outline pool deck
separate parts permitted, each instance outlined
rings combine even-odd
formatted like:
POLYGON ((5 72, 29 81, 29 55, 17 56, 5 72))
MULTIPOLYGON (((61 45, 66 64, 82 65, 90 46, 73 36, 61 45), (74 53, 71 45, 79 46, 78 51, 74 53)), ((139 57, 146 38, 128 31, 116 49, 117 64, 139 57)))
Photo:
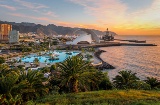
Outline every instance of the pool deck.
MULTIPOLYGON (((31 63, 26 63, 23 62, 19 63, 15 63, 15 66, 21 65, 25 65, 25 68, 30 68, 31 67, 31 63)), ((40 68, 46 67, 50 67, 52 65, 47 65, 47 63, 39 63, 39 67, 38 65, 37 69, 40 68)))

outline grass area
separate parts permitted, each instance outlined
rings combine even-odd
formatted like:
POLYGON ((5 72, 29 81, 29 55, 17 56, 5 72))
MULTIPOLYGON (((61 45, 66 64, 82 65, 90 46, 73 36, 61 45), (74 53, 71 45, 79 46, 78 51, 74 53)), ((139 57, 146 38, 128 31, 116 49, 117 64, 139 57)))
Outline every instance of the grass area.
POLYGON ((160 91, 154 91, 136 90, 105 90, 107 91, 103 91, 85 92, 77 93, 57 95, 49 95, 37 100, 34 102, 30 101, 29 103, 28 101, 28 105, 35 105, 33 104, 40 105, 160 105, 160 91))

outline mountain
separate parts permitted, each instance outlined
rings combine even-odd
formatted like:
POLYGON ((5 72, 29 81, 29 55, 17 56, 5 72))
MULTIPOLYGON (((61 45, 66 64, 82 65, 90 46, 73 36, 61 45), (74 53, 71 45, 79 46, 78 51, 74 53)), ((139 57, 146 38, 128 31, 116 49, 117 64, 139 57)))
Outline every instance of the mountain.
MULTIPOLYGON (((26 33, 33 32, 38 34, 49 35, 64 35, 68 34, 69 35, 76 34, 80 34, 83 32, 79 31, 75 31, 83 28, 74 28, 61 26, 57 26, 53 24, 50 24, 46 26, 44 25, 32 23, 24 22, 19 23, 13 22, 4 21, 0 21, 0 24, 4 23, 9 24, 13 25, 12 26, 12 29, 15 30, 19 31, 21 33, 26 33)), ((94 32, 99 35, 103 35, 106 33, 98 30, 92 29, 90 30, 94 31, 94 32)), ((115 34, 114 31, 113 33, 115 34)))

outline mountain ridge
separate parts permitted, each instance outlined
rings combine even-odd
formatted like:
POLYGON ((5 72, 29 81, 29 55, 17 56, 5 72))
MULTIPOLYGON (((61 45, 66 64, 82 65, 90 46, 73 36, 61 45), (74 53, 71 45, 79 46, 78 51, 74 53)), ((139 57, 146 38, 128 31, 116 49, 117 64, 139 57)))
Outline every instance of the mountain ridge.
MULTIPOLYGON (((74 32, 79 29, 85 29, 83 28, 73 28, 69 27, 59 26, 52 24, 45 25, 32 23, 26 22, 16 23, 16 22, 0 21, 0 24, 10 24, 12 25, 12 29, 15 30, 19 31, 21 33, 26 33, 33 32, 38 34, 47 35, 71 35, 75 34, 74 32)), ((94 31, 96 34, 100 35, 104 35, 105 33, 105 32, 93 29, 90 30, 94 31)), ((82 32, 76 32, 76 34, 80 34, 82 32)), ((115 34, 117 33, 113 32, 111 33, 115 34)))

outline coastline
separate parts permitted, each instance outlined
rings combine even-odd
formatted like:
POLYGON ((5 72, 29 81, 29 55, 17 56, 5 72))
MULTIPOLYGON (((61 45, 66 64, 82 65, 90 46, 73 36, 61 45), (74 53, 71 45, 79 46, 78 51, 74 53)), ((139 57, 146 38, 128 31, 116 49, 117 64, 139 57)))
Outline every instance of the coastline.
POLYGON ((100 56, 102 53, 106 52, 106 51, 98 49, 97 50, 96 52, 95 50, 94 56, 102 62, 102 64, 95 67, 100 70, 109 69, 115 69, 115 67, 108 63, 103 60, 100 56))

